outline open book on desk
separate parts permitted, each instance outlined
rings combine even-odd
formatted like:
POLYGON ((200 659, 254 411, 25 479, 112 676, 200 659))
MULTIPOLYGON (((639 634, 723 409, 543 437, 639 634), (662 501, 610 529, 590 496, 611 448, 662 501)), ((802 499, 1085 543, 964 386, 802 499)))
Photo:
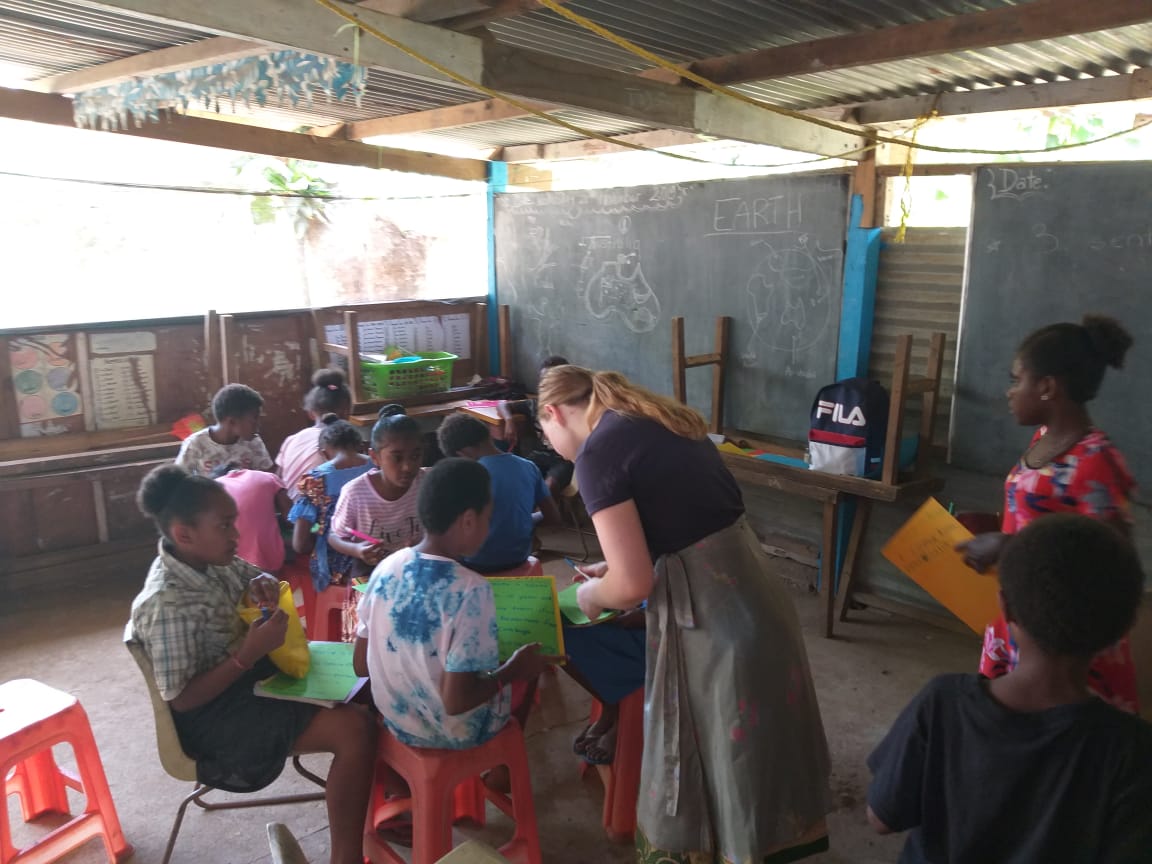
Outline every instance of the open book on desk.
POLYGON ((353 647, 352 643, 330 642, 309 642, 309 649, 311 660, 308 674, 303 678, 298 679, 283 673, 256 683, 253 689, 256 695, 268 698, 301 702, 329 707, 350 701, 359 691, 366 679, 358 677, 353 668, 353 647))

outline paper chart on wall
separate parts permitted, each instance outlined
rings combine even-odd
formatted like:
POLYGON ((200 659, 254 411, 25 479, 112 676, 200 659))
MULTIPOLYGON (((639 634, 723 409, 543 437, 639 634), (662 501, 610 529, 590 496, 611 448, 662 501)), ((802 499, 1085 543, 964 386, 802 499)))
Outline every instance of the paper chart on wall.
POLYGON ((414 330, 415 338, 415 351, 420 352, 439 352, 445 350, 444 331, 439 317, 434 316, 416 317, 414 330))
MULTIPOLYGON (((47 427, 59 419, 81 417, 83 411, 76 360, 75 338, 71 333, 12 338, 9 343, 9 359, 22 437, 36 437, 50 431, 47 427)), ((68 431, 66 426, 57 431, 68 431)))
POLYGON ((89 365, 92 381, 93 407, 96 429, 101 430, 148 426, 156 423, 156 394, 154 358, 149 354, 92 357, 89 365))
POLYGON ((389 322, 391 340, 388 344, 407 352, 415 353, 418 349, 416 347, 416 318, 406 318, 404 319, 394 319, 389 322))
POLYGON ((441 316, 440 320, 444 330, 445 350, 455 355, 461 359, 467 359, 471 357, 471 316, 467 313, 441 316))
POLYGON ((148 353, 157 351, 157 344, 156 335, 151 331, 88 333, 88 352, 93 355, 116 354, 148 353))

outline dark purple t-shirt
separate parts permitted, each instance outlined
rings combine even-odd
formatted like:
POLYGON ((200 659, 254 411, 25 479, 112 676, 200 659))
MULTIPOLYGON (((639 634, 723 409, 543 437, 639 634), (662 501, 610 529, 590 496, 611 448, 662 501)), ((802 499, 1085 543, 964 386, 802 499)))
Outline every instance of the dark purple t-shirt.
POLYGON ((684 548, 734 523, 744 512, 741 491, 710 439, 694 440, 674 434, 656 421, 631 417, 606 411, 576 456, 576 474, 581 496, 590 515, 630 499, 636 504, 652 558, 684 548))

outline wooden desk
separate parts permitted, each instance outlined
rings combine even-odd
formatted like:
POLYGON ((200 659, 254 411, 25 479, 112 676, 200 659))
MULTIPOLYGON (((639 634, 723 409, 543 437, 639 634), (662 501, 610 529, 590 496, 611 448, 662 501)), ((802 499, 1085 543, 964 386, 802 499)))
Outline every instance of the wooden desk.
POLYGON ((836 603, 839 595, 841 604, 840 620, 844 620, 850 587, 858 565, 859 553, 873 502, 893 503, 926 496, 943 487, 943 478, 917 478, 893 485, 863 478, 829 474, 765 460, 721 452, 722 459, 738 481, 767 488, 821 502, 823 518, 821 556, 826 603, 825 634, 829 638, 833 635, 836 603), (857 500, 858 508, 839 573, 835 572, 838 505, 849 500, 857 500))
MULTIPOLYGON (((406 415, 415 418, 445 416, 465 408, 469 400, 460 399, 451 401, 410 406, 406 406, 406 415)), ((376 413, 351 415, 348 419, 354 426, 369 427, 374 425, 379 417, 376 413)))
POLYGON ((504 426, 504 420, 500 415, 498 409, 494 407, 476 406, 466 406, 459 409, 461 412, 492 426, 504 426))

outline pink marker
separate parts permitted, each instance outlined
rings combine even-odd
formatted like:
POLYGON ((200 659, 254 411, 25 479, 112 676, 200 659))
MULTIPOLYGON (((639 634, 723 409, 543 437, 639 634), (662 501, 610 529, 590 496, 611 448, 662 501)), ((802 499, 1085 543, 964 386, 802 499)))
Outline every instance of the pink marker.
POLYGON ((347 529, 349 534, 359 539, 375 544, 380 544, 384 542, 354 529, 347 529))

